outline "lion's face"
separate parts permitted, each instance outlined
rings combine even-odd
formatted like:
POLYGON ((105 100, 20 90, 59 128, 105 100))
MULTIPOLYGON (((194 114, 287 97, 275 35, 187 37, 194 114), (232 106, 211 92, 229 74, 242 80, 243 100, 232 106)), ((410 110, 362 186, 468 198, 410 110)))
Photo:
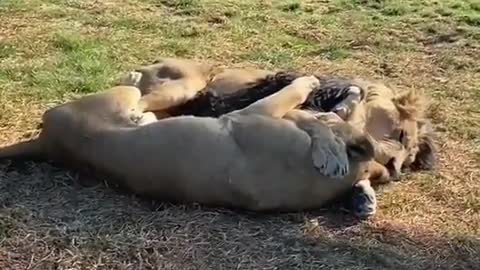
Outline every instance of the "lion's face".
MULTIPOLYGON (((365 129, 369 135, 373 137, 380 145, 375 146, 389 153, 387 156, 394 158, 395 162, 394 170, 399 174, 401 168, 410 168, 414 167, 425 168, 431 168, 435 160, 433 142, 431 138, 431 132, 423 122, 423 120, 419 119, 414 114, 409 117, 405 117, 394 107, 388 105, 388 99, 385 104, 377 103, 373 106, 368 108, 365 129), (383 141, 388 141, 390 145, 384 145, 383 141)), ((386 157, 379 160, 376 156, 377 161, 385 165, 390 160, 386 157)))
MULTIPOLYGON (((401 168, 409 168, 415 170, 430 170, 434 169, 436 162, 436 146, 433 139, 433 132, 430 122, 423 119, 417 120, 405 120, 399 122, 389 139, 385 140, 378 140, 379 148, 385 153, 389 153, 390 156, 395 156, 397 161, 395 168, 397 170, 401 168), (384 142, 386 141, 390 142, 387 144, 384 142), (397 147, 391 147, 395 145, 397 147)), ((382 159, 381 163, 388 159, 382 159)))
POLYGON ((403 145, 398 141, 394 139, 384 139, 376 141, 375 156, 375 160, 379 163, 385 166, 389 171, 390 175, 392 179, 396 179, 401 174, 401 170, 405 163, 408 153, 403 145))

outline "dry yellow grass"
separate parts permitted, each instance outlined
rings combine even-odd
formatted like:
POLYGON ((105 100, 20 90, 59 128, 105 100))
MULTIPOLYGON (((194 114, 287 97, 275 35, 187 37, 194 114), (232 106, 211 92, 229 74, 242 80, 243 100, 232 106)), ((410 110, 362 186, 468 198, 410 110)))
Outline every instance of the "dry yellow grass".
POLYGON ((480 2, 444 0, 409 1, 340 0, 310 1, 130 0, 0 0, 0 145, 19 140, 33 130, 45 108, 74 96, 101 90, 109 86, 119 73, 161 55, 190 57, 232 66, 255 66, 363 76, 367 78, 379 78, 399 87, 420 89, 433 98, 429 113, 434 121, 440 147, 438 172, 404 175, 402 182, 385 187, 379 194, 379 213, 370 220, 359 222, 336 207, 305 213, 260 215, 227 210, 149 202, 101 185, 86 187, 78 185, 85 177, 44 164, 29 164, 20 168, 0 163, 0 269, 478 269, 480 262, 480 68, 480 10, 480 2))

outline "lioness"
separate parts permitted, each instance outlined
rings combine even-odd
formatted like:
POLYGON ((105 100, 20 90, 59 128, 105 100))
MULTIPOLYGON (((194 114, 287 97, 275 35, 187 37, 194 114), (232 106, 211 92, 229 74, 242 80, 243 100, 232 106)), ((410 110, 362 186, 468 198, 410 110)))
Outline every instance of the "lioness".
POLYGON ((334 124, 331 129, 307 112, 294 109, 304 102, 313 89, 319 86, 319 80, 312 76, 296 79, 276 93, 259 100, 244 108, 223 115, 218 118, 183 116, 157 120, 148 113, 140 120, 141 126, 132 121, 132 115, 142 114, 141 93, 137 87, 118 86, 101 93, 89 95, 48 110, 42 117, 43 127, 38 139, 0 149, 0 159, 42 157, 58 161, 69 161, 77 166, 90 166, 138 194, 160 199, 181 202, 196 202, 213 206, 226 206, 258 211, 276 210, 285 211, 294 211, 319 207, 338 194, 350 189, 359 175, 364 173, 368 162, 373 156, 373 146, 366 136, 345 124, 334 124))

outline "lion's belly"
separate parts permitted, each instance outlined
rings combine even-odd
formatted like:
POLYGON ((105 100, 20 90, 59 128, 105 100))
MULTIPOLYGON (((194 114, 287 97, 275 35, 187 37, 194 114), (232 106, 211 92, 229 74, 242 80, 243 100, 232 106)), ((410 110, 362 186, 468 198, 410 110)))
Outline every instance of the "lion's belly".
POLYGON ((272 121, 268 118, 248 116, 248 119, 233 119, 232 126, 235 142, 242 150, 243 162, 236 162, 230 171, 233 177, 229 180, 233 186, 238 198, 243 199, 237 201, 241 207, 253 210, 295 210, 318 207, 352 187, 353 176, 357 173, 357 168, 352 168, 352 174, 343 179, 330 179, 320 174, 313 166, 310 137, 291 122, 284 120, 272 121))
POLYGON ((126 153, 118 156, 126 156, 123 160, 110 169, 124 176, 129 186, 136 192, 158 198, 179 201, 192 201, 208 203, 212 203, 227 196, 223 193, 228 193, 228 188, 225 184, 230 164, 238 157, 234 143, 228 135, 228 131, 222 129, 215 119, 203 118, 198 122, 198 118, 188 117, 179 117, 165 120, 134 130, 123 136, 122 140, 129 141, 137 140, 126 147, 126 153))
POLYGON ((257 210, 284 209, 289 210, 319 206, 332 196, 332 192, 346 185, 321 177, 314 169, 310 152, 310 140, 307 134, 285 121, 264 122, 260 121, 221 124, 217 119, 204 118, 200 121, 185 116, 172 121, 166 120, 120 135, 114 145, 123 145, 122 149, 114 149, 106 144, 104 150, 97 153, 107 153, 104 157, 98 156, 96 163, 101 165, 106 171, 125 179, 126 185, 136 192, 163 200, 190 202, 196 202, 208 205, 222 205, 257 210))
POLYGON ((243 164, 236 164, 232 172, 231 184, 235 187, 234 191, 242 200, 237 201, 241 207, 253 210, 296 210, 316 208, 320 207, 330 200, 338 196, 351 188, 359 172, 358 168, 351 168, 350 174, 341 179, 334 179, 326 177, 317 171, 313 166, 311 156, 307 155, 302 157, 287 159, 289 158, 279 157, 273 162, 265 157, 256 157, 254 162, 247 162, 243 164))
POLYGON ((334 179, 323 176, 317 171, 307 167, 298 166, 297 168, 275 171, 265 171, 261 174, 256 175, 255 179, 261 181, 252 182, 250 177, 245 177, 242 185, 244 194, 248 194, 251 203, 245 207, 254 210, 274 210, 293 211, 305 209, 309 209, 321 207, 327 202, 337 197, 351 188, 358 173, 357 168, 353 168, 351 174, 341 179, 334 179))

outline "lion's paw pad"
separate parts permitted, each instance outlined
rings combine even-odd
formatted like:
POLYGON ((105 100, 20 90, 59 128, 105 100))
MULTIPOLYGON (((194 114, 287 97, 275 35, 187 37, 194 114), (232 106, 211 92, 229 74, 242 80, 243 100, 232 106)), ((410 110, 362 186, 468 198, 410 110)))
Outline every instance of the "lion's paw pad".
POLYGON ((349 174, 349 168, 348 157, 346 153, 345 146, 340 143, 333 143, 326 146, 319 143, 315 143, 312 150, 312 156, 315 169, 321 174, 331 178, 342 178, 349 174))

